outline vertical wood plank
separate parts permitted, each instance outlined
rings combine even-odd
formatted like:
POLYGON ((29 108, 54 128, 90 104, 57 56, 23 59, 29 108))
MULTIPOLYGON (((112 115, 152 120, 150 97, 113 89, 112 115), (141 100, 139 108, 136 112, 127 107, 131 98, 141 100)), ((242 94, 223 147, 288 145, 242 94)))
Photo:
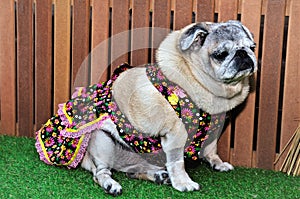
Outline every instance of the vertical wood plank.
POLYGON ((186 26, 192 22, 193 3, 193 1, 191 0, 175 0, 174 11, 174 30, 178 30, 186 26))
POLYGON ((33 132, 33 30, 33 15, 32 11, 33 5, 33 0, 18 0, 17 3, 17 66, 17 96, 18 94, 17 104, 18 122, 19 136, 31 136, 33 132))
MULTIPOLYGON (((248 97, 246 101, 243 105, 243 111, 236 116, 235 125, 234 148, 232 152, 231 163, 238 166, 242 166, 251 167, 252 163, 253 146, 253 139, 255 115, 255 102, 256 94, 255 92, 251 92, 248 97)), ((261 7, 261 0, 255 0, 251 1, 242 1, 241 10, 241 16, 242 16, 241 20, 244 25, 254 34, 255 41, 258 47, 259 45, 259 33, 260 29, 261 7)), ((253 82, 252 86, 254 87, 255 83, 253 82)), ((258 50, 257 48, 256 55, 257 55, 258 50)), ((255 88, 252 88, 253 91, 255 88)))
POLYGON ((73 91, 75 87, 82 86, 87 86, 89 82, 88 80, 89 66, 88 60, 86 60, 89 52, 89 22, 90 24, 89 5, 90 5, 89 1, 74 0, 73 7, 73 22, 72 29, 73 27, 72 34, 72 69, 71 76, 72 74, 71 81, 71 91, 73 91))
POLYGON ((198 0, 197 3, 196 21, 200 22, 204 22, 208 21, 213 22, 214 20, 215 2, 215 0, 198 0))
POLYGON ((153 6, 152 25, 152 39, 151 43, 152 57, 152 62, 155 62, 155 52, 162 40, 169 34, 170 30, 170 22, 171 4, 170 0, 157 0, 153 1, 153 6))
POLYGON ((55 0, 54 31, 54 101, 54 112, 56 112, 58 104, 64 102, 69 99, 70 93, 70 0, 65 0, 63 1, 59 0, 55 0))
POLYGON ((131 65, 136 66, 146 64, 148 61, 149 40, 149 19, 150 5, 148 0, 132 0, 132 19, 131 40, 131 65))
POLYGON ((258 126, 257 159, 257 165, 259 168, 272 169, 275 156, 275 150, 276 140, 278 104, 279 97, 280 75, 281 69, 282 47, 284 24, 285 0, 275 0, 277 1, 268 0, 267 4, 265 20, 264 33, 263 49, 261 75, 261 81, 259 105, 258 126))
POLYGON ((52 78, 52 57, 51 59, 52 53, 52 0, 40 0, 36 1, 35 10, 35 71, 35 122, 37 128, 40 128, 41 125, 46 122, 51 115, 51 100, 52 78))
MULTIPOLYGON (((288 35, 287 48, 286 66, 285 70, 283 103, 282 118, 281 134, 280 145, 280 150, 281 152, 293 134, 297 127, 300 123, 300 48, 299 50, 300 42, 299 38, 300 32, 299 26, 300 12, 300 1, 295 0, 291 2, 289 13, 290 14, 289 23, 288 35)), ((282 157, 278 164, 277 169, 279 169, 282 164, 287 152, 282 156, 282 157)))
POLYGON ((111 47, 111 59, 112 71, 119 65, 125 62, 128 62, 129 42, 129 5, 130 1, 128 0, 112 0, 112 26, 111 47))
POLYGON ((235 20, 237 18, 238 6, 238 0, 220 0, 219 3, 219 10, 218 21, 220 22, 224 22, 230 20, 235 20))
MULTIPOLYGON (((229 20, 233 20, 237 18, 237 7, 238 3, 237 0, 221 0, 223 1, 218 1, 218 6, 219 10, 218 21, 221 22, 227 21, 229 20)), ((229 124, 224 131, 219 140, 218 149, 218 153, 222 160, 225 161, 230 161, 230 144, 231 138, 230 140, 231 132, 231 124, 229 124)))
POLYGON ((16 82, 15 51, 15 15, 14 0, 2 0, 0 7, 0 84, 1 96, 0 94, 1 102, 1 113, 1 125, 0 134, 16 135, 16 96, 14 91, 16 90, 16 82))
POLYGON ((106 81, 109 75, 108 68, 109 63, 108 60, 108 52, 109 44, 108 46, 109 28, 110 6, 110 0, 103 0, 101 1, 93 0, 92 7, 92 18, 91 49, 92 47, 91 54, 91 82, 92 84, 104 81, 106 81))

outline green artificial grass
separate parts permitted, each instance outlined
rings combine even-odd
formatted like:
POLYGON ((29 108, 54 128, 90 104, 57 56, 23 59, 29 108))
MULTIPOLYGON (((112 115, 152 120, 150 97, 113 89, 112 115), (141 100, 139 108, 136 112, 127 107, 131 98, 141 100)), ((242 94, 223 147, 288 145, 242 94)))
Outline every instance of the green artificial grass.
MULTIPOLYGON (((55 198, 73 199, 80 198, 112 198, 112 196, 105 194, 101 187, 92 180, 92 174, 80 168, 71 170, 65 168, 50 166, 40 161, 34 146, 35 140, 31 138, 0 136, 0 198, 48 198, 46 199, 55 198)), ((276 198, 285 199, 289 198, 293 199, 300 198, 300 177, 292 177, 280 172, 276 172, 268 170, 243 168, 238 167, 233 171, 226 173, 216 172, 209 168, 205 163, 196 168, 187 170, 192 179, 202 185, 202 189, 199 191, 182 193, 177 191, 170 186, 164 185, 157 185, 151 182, 131 179, 127 178, 124 173, 117 172, 112 176, 123 186, 123 194, 118 198, 163 198, 167 199, 172 198, 225 198, 267 198, 274 199, 276 198)))

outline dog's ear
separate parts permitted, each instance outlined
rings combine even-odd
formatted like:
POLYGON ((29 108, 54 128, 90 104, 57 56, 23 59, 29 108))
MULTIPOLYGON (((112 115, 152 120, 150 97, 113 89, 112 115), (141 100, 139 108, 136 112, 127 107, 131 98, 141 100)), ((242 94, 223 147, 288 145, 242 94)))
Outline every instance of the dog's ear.
POLYGON ((206 37, 209 33, 209 27, 210 23, 197 23, 190 27, 182 33, 180 40, 180 48, 183 52, 184 51, 190 48, 193 43, 197 42, 198 45, 202 46, 206 38, 206 37))

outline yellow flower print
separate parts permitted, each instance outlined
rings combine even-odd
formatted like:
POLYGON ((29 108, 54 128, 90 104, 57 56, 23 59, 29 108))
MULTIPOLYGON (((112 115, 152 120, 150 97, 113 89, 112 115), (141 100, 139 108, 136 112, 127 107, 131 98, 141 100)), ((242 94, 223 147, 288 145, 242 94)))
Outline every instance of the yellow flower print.
POLYGON ((171 105, 177 105, 177 104, 179 100, 178 96, 174 94, 170 94, 172 95, 168 96, 168 101, 169 101, 171 105))

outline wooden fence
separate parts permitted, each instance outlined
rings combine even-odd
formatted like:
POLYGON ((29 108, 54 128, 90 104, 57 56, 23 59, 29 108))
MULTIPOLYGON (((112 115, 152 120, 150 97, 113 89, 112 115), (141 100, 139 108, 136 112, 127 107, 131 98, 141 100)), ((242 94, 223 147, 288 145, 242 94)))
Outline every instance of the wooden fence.
POLYGON ((220 139, 219 152, 223 159, 236 165, 272 169, 278 169, 282 163, 282 159, 275 167, 273 161, 285 145, 300 122, 300 30, 299 26, 300 12, 300 1, 294 0, 137 0, 1 0, 0 5, 0 99, 1 103, 0 134, 5 134, 19 136, 34 136, 34 132, 55 112, 57 104, 67 100, 76 81, 76 74, 80 70, 81 83, 86 85, 98 81, 101 73, 101 80, 105 80, 113 69, 119 64, 126 61, 133 65, 139 65, 154 61, 154 53, 157 45, 171 29, 178 29, 194 21, 225 21, 231 19, 241 20, 254 34, 258 48, 256 52, 259 64, 259 70, 255 78, 256 82, 247 102, 231 113, 232 121, 229 125, 220 139), (87 57, 100 43, 102 47, 100 53, 87 57), (134 46, 142 43, 148 47, 141 49, 134 46), (120 49, 124 54, 115 53, 120 49), (136 30, 142 30, 137 36, 136 30), (120 34, 124 35, 118 38, 120 34))

